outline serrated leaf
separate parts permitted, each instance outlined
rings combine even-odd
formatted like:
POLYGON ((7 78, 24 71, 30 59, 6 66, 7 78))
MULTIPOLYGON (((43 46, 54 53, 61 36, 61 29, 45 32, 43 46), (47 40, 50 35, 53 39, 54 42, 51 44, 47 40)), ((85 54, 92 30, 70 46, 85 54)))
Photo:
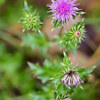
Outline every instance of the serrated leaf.
POLYGON ((33 64, 29 62, 28 63, 28 64, 31 69, 32 71, 33 69, 33 73, 38 76, 36 77, 39 79, 44 83, 48 81, 48 80, 52 80, 50 79, 55 77, 56 74, 57 76, 60 70, 58 64, 54 62, 53 63, 47 60, 46 60, 43 65, 44 66, 41 66, 37 64, 33 64))

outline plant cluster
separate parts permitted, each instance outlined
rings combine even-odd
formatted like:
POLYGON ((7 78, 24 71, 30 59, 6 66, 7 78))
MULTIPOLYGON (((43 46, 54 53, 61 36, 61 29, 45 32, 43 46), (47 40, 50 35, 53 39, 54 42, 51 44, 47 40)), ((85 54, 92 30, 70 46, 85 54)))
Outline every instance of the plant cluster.
MULTIPOLYGON (((36 75, 37 79, 41 80, 44 85, 45 83, 45 86, 43 86, 43 89, 37 93, 37 99, 35 100, 39 100, 40 97, 43 100, 71 100, 75 91, 78 87, 82 89, 82 84, 84 84, 85 77, 91 74, 91 73, 94 69, 94 67, 90 68, 92 69, 87 70, 86 67, 82 67, 75 65, 77 66, 72 66, 72 64, 70 61, 70 59, 65 52, 71 50, 75 50, 78 48, 78 44, 81 43, 82 40, 84 40, 85 34, 84 20, 80 21, 76 23, 74 21, 75 18, 84 13, 78 7, 79 4, 75 4, 77 0, 51 0, 52 2, 52 4, 50 5, 46 5, 52 10, 48 11, 52 13, 53 21, 52 23, 54 24, 53 30, 57 27, 63 27, 64 25, 68 25, 68 22, 72 22, 73 24, 73 25, 69 31, 65 32, 62 35, 62 37, 58 36, 59 37, 57 40, 59 45, 64 47, 64 54, 63 52, 64 57, 63 60, 58 58, 58 60, 56 57, 56 61, 54 61, 50 59, 46 59, 43 64, 42 66, 39 64, 34 64, 30 62, 28 62, 28 64, 35 75, 36 75), (38 93, 39 94, 41 95, 38 96, 38 93), (42 95, 47 94, 44 96, 42 95)), ((33 13, 31 10, 31 8, 29 8, 26 1, 25 2, 25 8, 23 17, 21 19, 21 23, 22 21, 24 32, 25 30, 29 30, 31 29, 37 31, 37 33, 32 35, 28 34, 24 37, 23 38, 23 45, 31 46, 31 48, 35 49, 37 48, 42 48, 40 47, 46 48, 51 45, 49 44, 51 43, 46 43, 46 41, 45 37, 41 31, 40 30, 40 23, 41 25, 39 14, 38 16, 36 9, 33 13), (37 41, 40 39, 41 39, 41 43, 37 41), (24 41, 28 39, 30 39, 26 42, 24 41)), ((33 98, 35 98, 36 95, 33 94, 33 98)), ((43 51, 40 49, 40 53, 41 52, 43 51)))

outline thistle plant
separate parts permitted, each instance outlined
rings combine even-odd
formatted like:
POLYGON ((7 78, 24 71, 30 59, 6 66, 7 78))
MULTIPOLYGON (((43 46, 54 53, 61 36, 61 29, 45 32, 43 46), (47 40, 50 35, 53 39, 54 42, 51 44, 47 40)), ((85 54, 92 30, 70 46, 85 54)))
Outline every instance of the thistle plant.
MULTIPOLYGON (((56 61, 52 61, 51 59, 46 59, 43 64, 43 68, 38 64, 33 64, 30 62, 28 62, 28 64, 33 71, 33 72, 37 77, 38 79, 42 81, 43 84, 49 84, 53 89, 49 91, 50 95, 51 93, 53 94, 49 96, 49 100, 72 100, 71 98, 74 92, 75 88, 79 87, 82 88, 82 84, 84 84, 85 77, 91 74, 95 67, 93 67, 88 70, 87 71, 86 67, 77 66, 72 66, 72 62, 71 64, 70 59, 67 55, 66 50, 68 51, 71 50, 76 49, 78 48, 78 44, 82 42, 83 39, 84 41, 85 33, 84 20, 83 20, 76 23, 75 24, 74 19, 79 15, 84 13, 76 6, 80 5, 75 2, 78 0, 51 0, 52 2, 52 4, 47 6, 51 9, 49 12, 52 12, 53 22, 54 25, 53 29, 59 26, 68 25, 69 20, 70 21, 74 24, 73 25, 69 31, 62 34, 62 37, 59 36, 58 40, 57 40, 59 44, 65 48, 63 52, 64 56, 63 60, 61 59, 56 59, 56 61)), ((24 30, 31 29, 38 31, 39 31, 40 20, 37 14, 37 12, 30 12, 30 8, 29 8, 26 6, 26 10, 24 14, 24 17, 22 17, 22 21, 24 30)), ((26 3, 24 4, 26 5, 26 3)), ((43 100, 45 100, 44 98, 43 100)), ((34 38, 35 40, 35 37, 34 38)))
POLYGON ((44 57, 48 55, 49 56, 47 53, 48 49, 48 48, 52 46, 52 42, 49 42, 45 35, 43 35, 45 34, 41 32, 40 29, 42 22, 40 21, 40 17, 38 12, 37 11, 37 10, 32 11, 32 7, 28 5, 27 1, 25 0, 24 1, 24 9, 22 17, 20 19, 20 23, 22 24, 23 28, 23 32, 27 31, 25 32, 28 34, 23 34, 21 37, 22 41, 21 45, 23 46, 21 47, 31 47, 29 48, 33 50, 32 51, 38 52, 42 57, 44 57))

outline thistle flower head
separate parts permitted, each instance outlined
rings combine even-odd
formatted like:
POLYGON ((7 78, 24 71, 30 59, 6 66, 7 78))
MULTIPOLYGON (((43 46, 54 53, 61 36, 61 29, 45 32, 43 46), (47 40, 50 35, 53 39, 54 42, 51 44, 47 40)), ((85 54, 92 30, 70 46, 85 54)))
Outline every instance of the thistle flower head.
POLYGON ((67 83, 71 88, 72 85, 76 86, 80 85, 81 81, 80 77, 79 76, 76 72, 71 70, 72 71, 70 71, 64 75, 62 79, 61 78, 61 82, 64 82, 65 86, 67 83))
POLYGON ((65 22, 67 22, 70 18, 73 22, 73 16, 77 16, 76 12, 77 14, 77 11, 81 10, 78 8, 77 7, 78 4, 75 4, 77 0, 52 0, 53 4, 52 2, 52 5, 48 5, 51 9, 52 10, 48 12, 53 12, 54 20, 58 20, 58 22, 62 21, 62 23, 65 22))

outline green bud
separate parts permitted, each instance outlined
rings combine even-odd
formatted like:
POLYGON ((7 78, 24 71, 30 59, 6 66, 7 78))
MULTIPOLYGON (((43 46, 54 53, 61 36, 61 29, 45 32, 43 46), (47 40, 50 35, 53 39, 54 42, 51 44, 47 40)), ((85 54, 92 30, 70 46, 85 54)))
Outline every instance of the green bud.
POLYGON ((31 10, 31 8, 29 8, 26 1, 25 0, 24 5, 25 5, 23 15, 20 21, 23 25, 23 31, 28 30, 32 30, 40 32, 39 28, 40 30, 40 24, 41 24, 39 15, 36 10, 34 11, 31 10))
POLYGON ((79 42, 80 44, 85 36, 84 32, 85 34, 85 31, 83 21, 82 19, 82 21, 77 23, 73 25, 71 29, 67 32, 65 32, 63 37, 64 38, 60 39, 59 44, 60 44, 66 48, 66 50, 75 50, 76 47, 77 49, 79 42))

